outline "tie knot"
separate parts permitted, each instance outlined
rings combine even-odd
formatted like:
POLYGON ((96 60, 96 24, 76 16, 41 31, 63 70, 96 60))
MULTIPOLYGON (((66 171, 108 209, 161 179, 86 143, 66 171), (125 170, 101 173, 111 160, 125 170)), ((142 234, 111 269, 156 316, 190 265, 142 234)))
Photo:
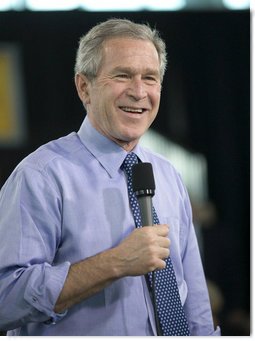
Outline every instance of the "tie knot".
POLYGON ((132 170, 133 165, 138 163, 138 158, 136 154, 132 152, 130 153, 128 153, 124 161, 123 160, 122 169, 124 169, 125 170, 127 174, 129 174, 133 171, 132 170))

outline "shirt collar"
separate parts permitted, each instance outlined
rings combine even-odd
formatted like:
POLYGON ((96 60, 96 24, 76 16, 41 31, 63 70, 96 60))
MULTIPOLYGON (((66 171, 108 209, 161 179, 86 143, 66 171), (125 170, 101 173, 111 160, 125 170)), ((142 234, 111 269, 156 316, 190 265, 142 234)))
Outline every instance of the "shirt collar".
MULTIPOLYGON (((108 173, 112 177, 117 174, 127 154, 125 150, 113 141, 108 138, 97 131, 92 125, 89 120, 88 116, 86 116, 78 132, 78 134, 82 142, 85 146, 91 153, 100 163, 108 173)), ((142 153, 139 146, 136 146, 133 151, 141 160, 142 156, 142 153)))

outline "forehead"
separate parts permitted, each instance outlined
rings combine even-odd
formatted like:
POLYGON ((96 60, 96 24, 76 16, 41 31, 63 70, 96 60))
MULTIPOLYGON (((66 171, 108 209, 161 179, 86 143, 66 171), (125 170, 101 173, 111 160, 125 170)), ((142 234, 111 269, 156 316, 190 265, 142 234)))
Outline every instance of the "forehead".
POLYGON ((149 65, 155 68, 159 68, 159 58, 158 53, 154 45, 151 41, 147 40, 135 39, 124 37, 118 38, 112 38, 105 41, 103 45, 103 57, 102 64, 115 65, 120 65, 120 66, 125 64, 132 65, 138 64, 149 65))

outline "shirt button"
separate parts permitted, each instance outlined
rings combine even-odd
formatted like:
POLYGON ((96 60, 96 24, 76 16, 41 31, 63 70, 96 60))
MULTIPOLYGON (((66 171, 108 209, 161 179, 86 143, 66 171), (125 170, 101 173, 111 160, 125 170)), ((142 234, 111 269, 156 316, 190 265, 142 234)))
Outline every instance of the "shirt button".
POLYGON ((32 300, 33 302, 37 302, 37 298, 34 296, 33 295, 32 300))

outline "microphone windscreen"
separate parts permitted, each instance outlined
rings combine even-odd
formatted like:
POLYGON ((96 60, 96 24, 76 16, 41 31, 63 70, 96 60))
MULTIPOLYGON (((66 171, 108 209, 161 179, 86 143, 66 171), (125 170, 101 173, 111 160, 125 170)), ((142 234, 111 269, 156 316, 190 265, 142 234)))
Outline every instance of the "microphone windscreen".
POLYGON ((134 165, 132 169, 132 173, 133 191, 135 192, 143 190, 155 190, 155 184, 152 166, 151 163, 143 162, 145 163, 141 162, 139 163, 134 165))

